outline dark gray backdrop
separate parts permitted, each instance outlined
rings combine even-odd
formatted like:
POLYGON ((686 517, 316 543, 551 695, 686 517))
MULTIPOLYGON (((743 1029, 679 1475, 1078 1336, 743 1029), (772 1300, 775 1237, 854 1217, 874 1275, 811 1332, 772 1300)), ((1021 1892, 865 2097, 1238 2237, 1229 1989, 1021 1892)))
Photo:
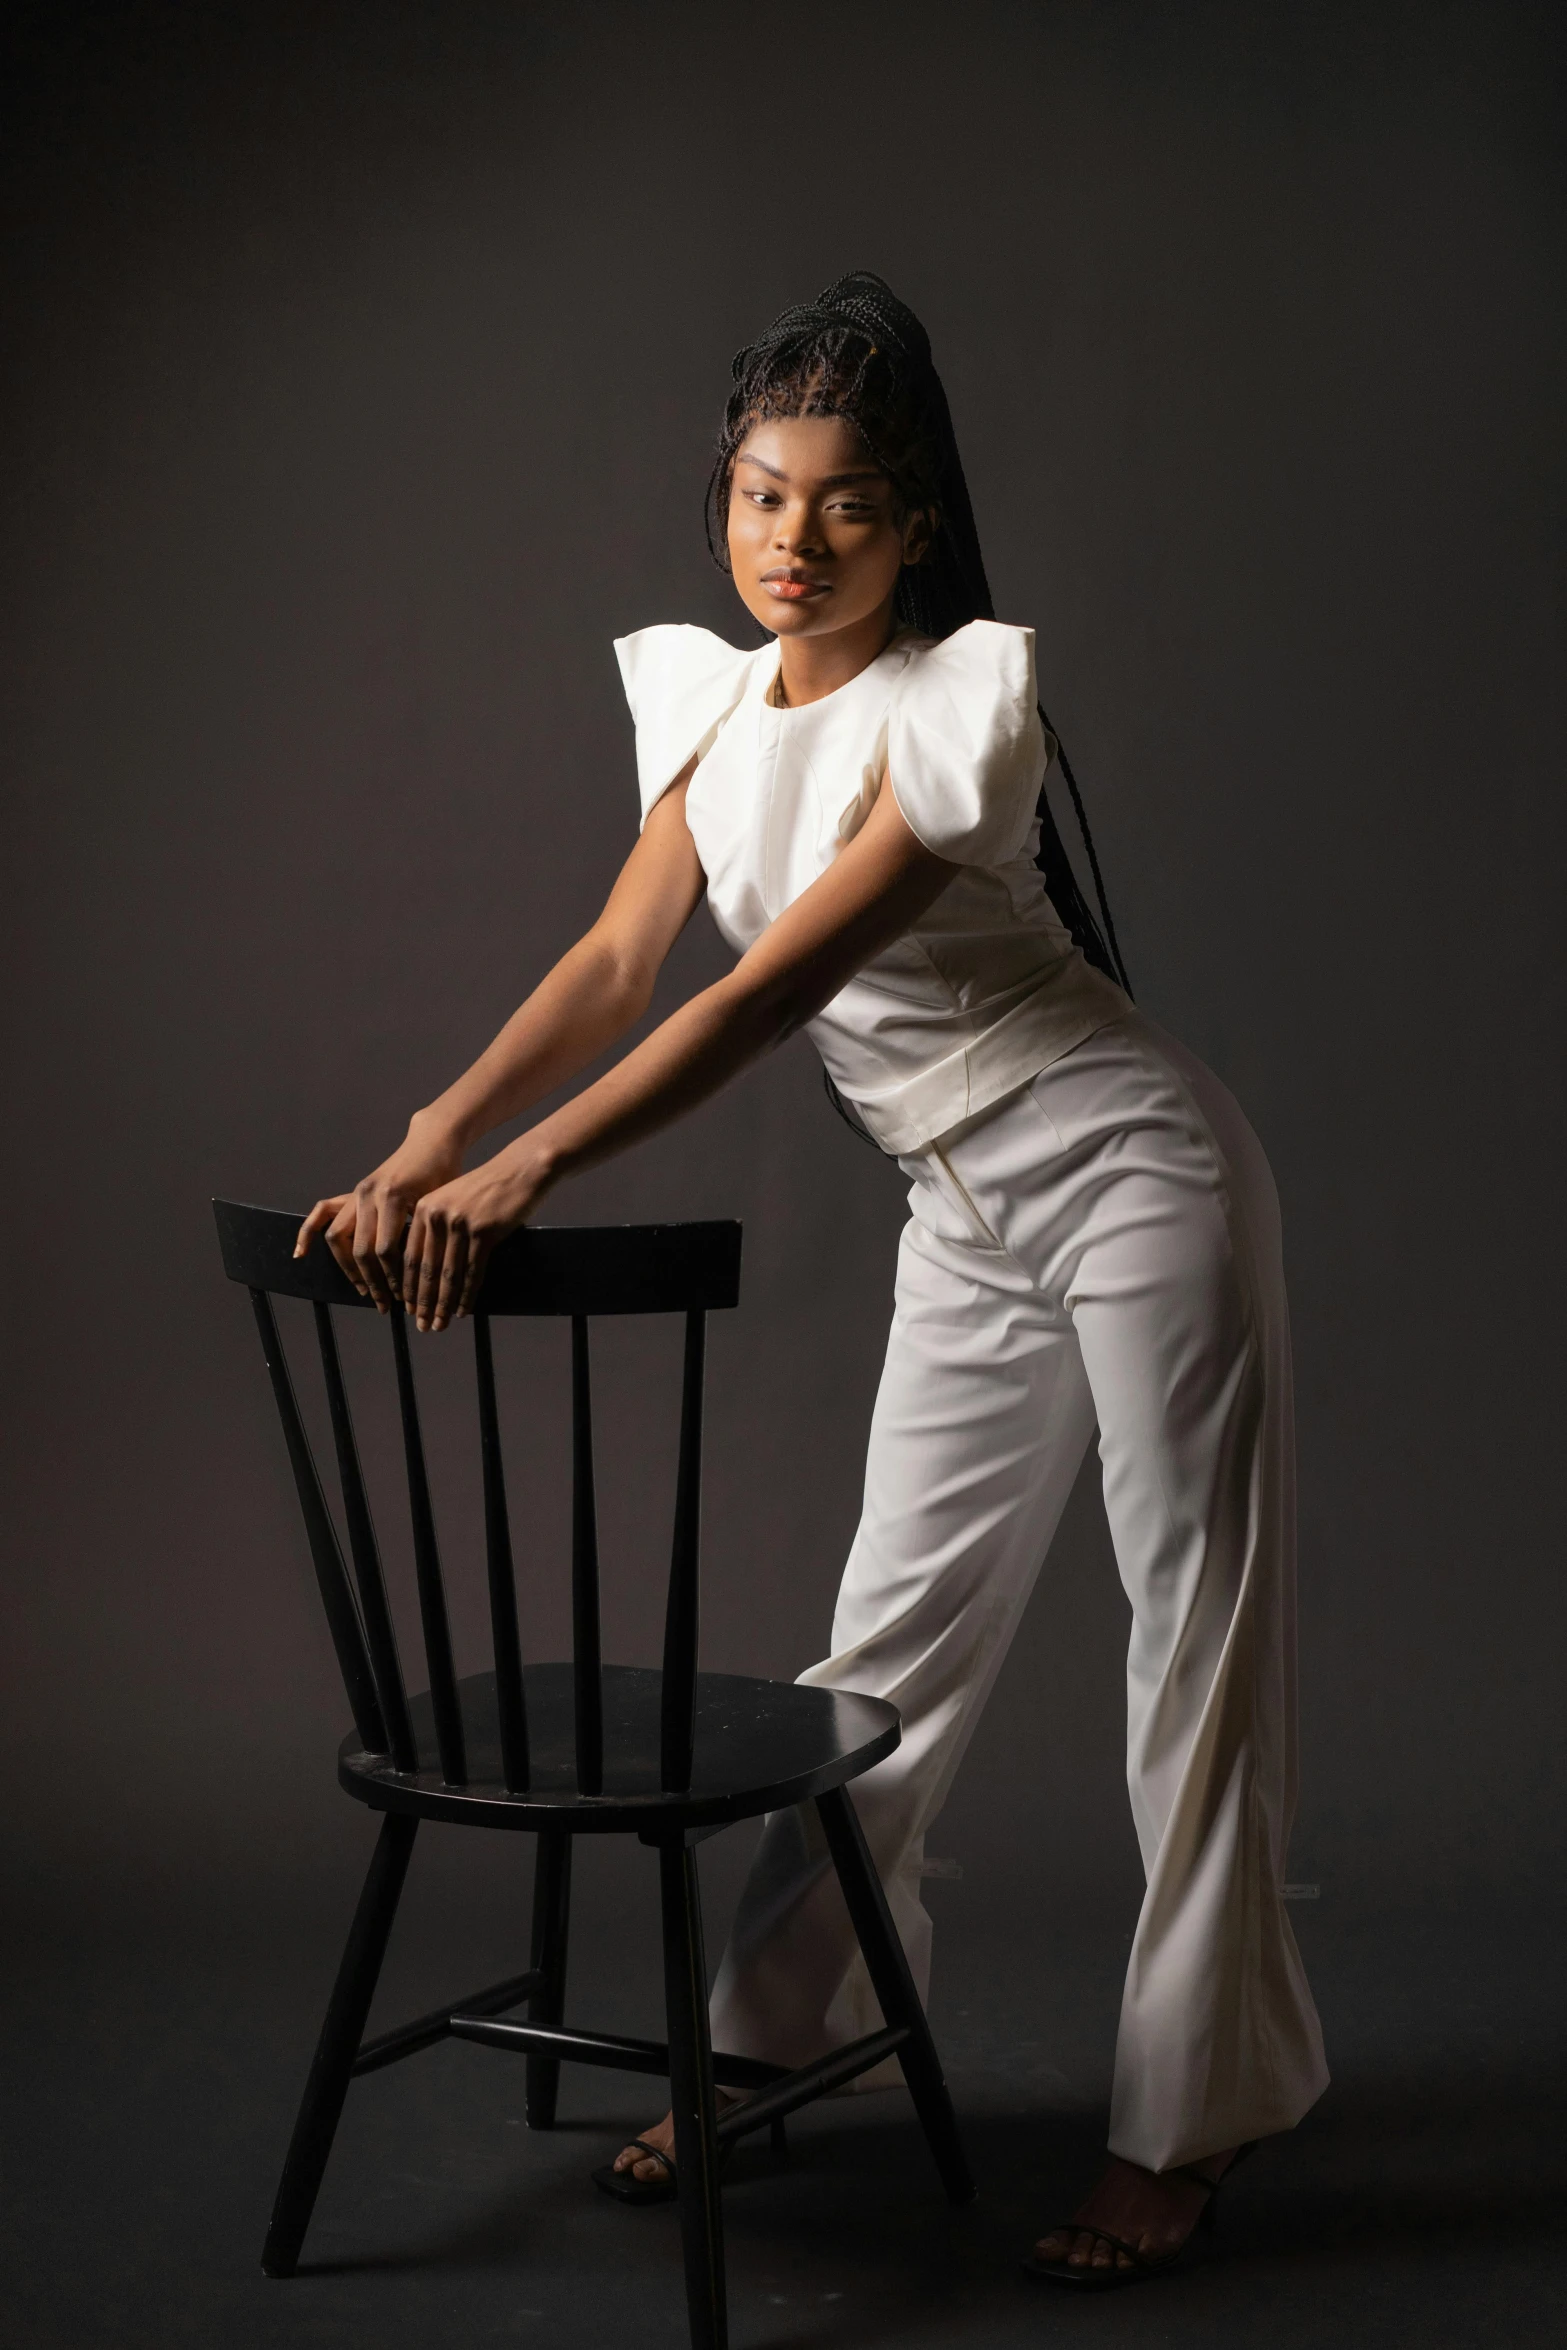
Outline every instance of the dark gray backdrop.
MULTIPOLYGON (((24 9, 10 18, 4 653, 11 979, 5 1696, 11 1880, 50 1898, 217 1896, 244 1876, 286 1902, 364 1846, 328 1768, 342 1716, 243 1298, 220 1279, 206 1203, 214 1190, 296 1206, 362 1173, 591 916, 634 833, 632 754, 609 639, 646 622, 689 618, 752 640, 701 539, 700 494, 729 352, 776 309, 851 265, 879 268, 927 319, 950 393, 1002 616, 1037 626, 1044 692, 1086 783, 1140 1000, 1235 1086, 1271 1151, 1285 1203, 1301 1394, 1305 1795, 1295 1869, 1346 1901, 1531 1887, 1551 1870, 1561 1803, 1558 1281, 1561 380, 1559 57, 1549 8, 1408 6, 533 7, 24 9)), ((716 1337, 705 1655, 714 1666, 792 1673, 822 1651, 887 1317, 902 1184, 831 1119, 802 1041, 662 1141, 554 1198, 554 1220, 736 1213, 747 1222, 746 1301, 716 1337)), ((1084 1481, 935 1847, 964 1859, 969 1886, 1128 1894, 1135 1865, 1119 1775, 1121 1602, 1091 1480, 1084 1481)), ((606 1336, 605 1520, 614 1647, 647 1652, 661 1567, 673 1340, 625 1328, 606 1336)), ((558 1333, 509 1348, 530 1639, 564 1633, 558 1333)), ((455 1395, 466 1333, 427 1345, 452 1549, 473 1561, 455 1395)), ((723 966, 702 916, 670 970, 665 1004, 723 966)))

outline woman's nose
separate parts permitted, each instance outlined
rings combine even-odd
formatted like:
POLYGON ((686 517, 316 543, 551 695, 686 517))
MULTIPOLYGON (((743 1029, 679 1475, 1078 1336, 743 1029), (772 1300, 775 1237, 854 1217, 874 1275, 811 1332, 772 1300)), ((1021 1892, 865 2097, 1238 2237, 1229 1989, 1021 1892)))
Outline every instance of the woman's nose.
POLYGON ((779 513, 775 528, 775 546, 781 551, 793 553, 820 552, 822 540, 814 518, 809 509, 782 508, 779 513))

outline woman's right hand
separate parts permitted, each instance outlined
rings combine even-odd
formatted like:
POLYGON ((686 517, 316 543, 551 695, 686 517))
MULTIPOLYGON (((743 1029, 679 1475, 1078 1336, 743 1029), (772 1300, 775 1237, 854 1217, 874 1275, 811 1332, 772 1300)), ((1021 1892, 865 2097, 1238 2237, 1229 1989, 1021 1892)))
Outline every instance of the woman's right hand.
POLYGON ((416 1113, 402 1146, 348 1193, 319 1199, 299 1228, 294 1255, 305 1256, 317 1234, 324 1232, 327 1244, 349 1281, 383 1313, 401 1309, 401 1260, 404 1235, 419 1198, 453 1180, 462 1170, 462 1149, 450 1132, 424 1122, 424 1113, 416 1113))

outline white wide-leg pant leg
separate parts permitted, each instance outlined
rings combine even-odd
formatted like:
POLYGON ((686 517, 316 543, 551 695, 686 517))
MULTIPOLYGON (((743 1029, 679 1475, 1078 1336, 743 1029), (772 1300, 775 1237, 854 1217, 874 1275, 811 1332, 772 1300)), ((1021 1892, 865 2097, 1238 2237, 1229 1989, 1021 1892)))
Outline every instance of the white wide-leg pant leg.
MULTIPOLYGON (((1128 1780, 1149 1883, 1126 1985, 1112 2105, 1111 2147, 1155 2169, 1293 2125, 1326 2083, 1318 2025, 1282 1902, 1282 1869, 1294 1796, 1293 1505, 1287 1329, 1274 1193, 1262 1153, 1223 1087, 1170 1040, 1136 1019, 1103 1031, 985 1118, 905 1165, 915 1177, 888 1356, 872 1430, 864 1513, 840 1594, 831 1658, 803 1678, 891 1697, 904 1715, 904 1745, 853 1790, 919 1981, 928 1981, 929 1921, 917 1896, 921 1846, 1004 1654, 1097 1417, 1108 1515, 1134 1619, 1128 1663, 1128 1780)), ((812 1818, 793 1812, 770 1819, 714 1992, 717 2044, 794 2064, 875 2025, 878 2016, 812 1818)))
MULTIPOLYGON (((938 1810, 1022 1612, 1093 1432, 1093 1405, 1068 1317, 1043 1311, 1029 1281, 994 1248, 981 1286, 962 1261, 972 1248, 967 1228, 956 1251, 915 1219, 902 1235, 893 1324, 872 1422, 862 1516, 837 1600, 830 1657, 800 1679, 886 1698, 900 1708, 904 1736, 895 1754, 853 1783, 852 1795, 922 1995, 928 1990, 931 1921, 919 1898, 923 1830, 938 1810)), ((881 2020, 812 1808, 770 1815, 714 1987, 714 2045, 790 2066, 879 2027, 881 2020)), ((894 2059, 863 2085, 901 2077, 894 2059)))

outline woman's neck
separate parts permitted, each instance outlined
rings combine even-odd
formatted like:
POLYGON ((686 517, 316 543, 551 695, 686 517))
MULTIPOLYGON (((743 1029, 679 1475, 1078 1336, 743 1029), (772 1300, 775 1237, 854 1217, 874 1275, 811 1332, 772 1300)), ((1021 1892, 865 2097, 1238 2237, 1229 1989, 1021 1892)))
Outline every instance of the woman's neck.
POLYGON ((898 630, 891 601, 864 620, 822 636, 780 637, 780 661, 775 697, 782 706, 797 707, 817 701, 852 681, 881 654, 898 630))

